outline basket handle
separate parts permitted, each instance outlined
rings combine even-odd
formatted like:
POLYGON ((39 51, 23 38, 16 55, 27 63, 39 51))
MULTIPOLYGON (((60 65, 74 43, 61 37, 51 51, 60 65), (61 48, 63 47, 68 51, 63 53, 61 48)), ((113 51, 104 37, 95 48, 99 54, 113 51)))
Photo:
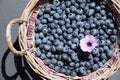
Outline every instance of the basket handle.
POLYGON ((6 38, 8 46, 12 52, 16 55, 20 55, 21 56, 25 54, 26 52, 26 50, 20 51, 16 50, 13 45, 12 43, 11 36, 11 30, 14 25, 15 24, 19 23, 18 24, 25 22, 28 22, 26 20, 20 19, 12 19, 14 20, 10 21, 7 27, 6 32, 6 38))

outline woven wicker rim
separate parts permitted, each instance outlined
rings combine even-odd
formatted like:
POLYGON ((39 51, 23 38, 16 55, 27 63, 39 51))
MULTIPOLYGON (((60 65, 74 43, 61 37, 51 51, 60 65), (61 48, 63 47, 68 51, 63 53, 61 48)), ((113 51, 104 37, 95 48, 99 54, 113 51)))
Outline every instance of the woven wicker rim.
MULTIPOLYGON (((34 53, 35 49, 35 46, 33 46, 30 48, 28 48, 28 44, 27 46, 28 40, 32 39, 32 43, 31 41, 30 43, 34 44, 34 35, 33 33, 31 37, 26 36, 27 32, 28 32, 29 18, 30 16, 33 12, 37 4, 40 4, 39 0, 30 0, 30 1, 23 12, 23 13, 20 19, 15 19, 10 22, 7 27, 6 32, 6 37, 8 45, 8 46, 12 52, 16 55, 25 56, 26 59, 31 68, 39 75, 43 78, 45 79, 58 80, 71 80, 75 79, 86 80, 99 80, 103 79, 105 80, 115 73, 120 67, 120 60, 119 60, 120 58, 118 44, 119 41, 118 40, 115 44, 115 49, 114 56, 108 61, 106 63, 103 67, 94 72, 91 73, 86 76, 80 77, 79 76, 75 77, 67 76, 63 74, 58 73, 53 70, 51 70, 51 72, 49 74, 44 71, 41 67, 37 61, 36 63, 36 61, 33 54, 30 53, 34 53), (17 24, 15 23, 20 23, 19 32, 19 44, 21 48, 21 51, 16 50, 13 46, 12 44, 11 37, 11 28, 12 28, 14 24, 17 24), (99 72, 102 71, 106 73, 100 74, 103 72, 99 72), (93 77, 97 75, 98 75, 97 77, 93 77), (114 64, 112 63, 115 62, 114 64), (107 71, 104 71, 105 70, 107 71)), ((118 34, 119 32, 119 30, 120 22, 118 15, 120 14, 120 4, 118 0, 110 0, 106 1, 104 0, 103 3, 108 3, 108 4, 113 11, 114 11, 114 15, 117 15, 117 17, 115 17, 117 23, 118 23, 119 23, 119 24, 117 24, 118 29, 118 34)), ((117 35, 119 36, 119 34, 117 35)))

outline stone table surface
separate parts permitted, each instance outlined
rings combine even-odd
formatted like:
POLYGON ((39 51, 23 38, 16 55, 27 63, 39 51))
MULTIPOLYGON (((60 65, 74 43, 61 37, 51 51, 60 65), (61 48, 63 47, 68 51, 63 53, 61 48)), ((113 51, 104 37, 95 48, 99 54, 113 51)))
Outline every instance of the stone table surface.
MULTIPOLYGON (((14 56, 10 51, 7 46, 5 34, 6 34, 6 29, 7 25, 9 22, 10 21, 15 18, 19 18, 21 15, 23 11, 29 0, 0 0, 0 80, 41 80, 31 69, 28 65, 23 58, 14 56)), ((14 27, 12 30, 12 40, 16 48, 17 47, 19 50, 18 41, 16 39, 18 34, 18 26, 16 25, 17 27, 14 27)), ((120 80, 120 71, 119 71, 114 75, 108 80, 120 80)))

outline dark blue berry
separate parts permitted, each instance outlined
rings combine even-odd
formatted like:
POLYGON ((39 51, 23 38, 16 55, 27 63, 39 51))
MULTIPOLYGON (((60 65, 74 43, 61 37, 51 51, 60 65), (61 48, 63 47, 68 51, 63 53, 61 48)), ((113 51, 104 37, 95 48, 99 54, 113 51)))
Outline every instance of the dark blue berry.
POLYGON ((94 64, 92 68, 95 72, 99 67, 98 64, 94 64))
POLYGON ((53 0, 53 5, 58 6, 60 5, 60 1, 58 0, 53 0))

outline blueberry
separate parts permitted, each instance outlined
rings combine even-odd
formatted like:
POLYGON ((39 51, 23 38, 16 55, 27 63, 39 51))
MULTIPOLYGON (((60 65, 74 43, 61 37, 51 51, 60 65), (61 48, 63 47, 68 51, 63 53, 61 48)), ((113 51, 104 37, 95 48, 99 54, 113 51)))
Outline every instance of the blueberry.
POLYGON ((75 0, 69 0, 72 2, 70 3, 74 5, 75 4, 75 0))
POLYGON ((40 44, 39 47, 41 49, 45 48, 44 47, 44 44, 40 44))
POLYGON ((46 59, 44 60, 43 60, 46 65, 49 65, 51 63, 50 60, 51 59, 46 59))
POLYGON ((65 27, 67 28, 67 29, 71 27, 71 24, 70 23, 66 23, 65 27))
POLYGON ((54 34, 54 38, 57 39, 59 38, 59 35, 58 34, 54 34))
POLYGON ((77 3, 75 3, 74 6, 78 9, 79 8, 79 4, 77 3))
POLYGON ((51 16, 48 14, 44 14, 43 17, 45 19, 47 19, 51 16))
POLYGON ((84 26, 84 22, 78 21, 77 20, 77 25, 81 27, 80 28, 84 26))
POLYGON ((58 0, 53 0, 53 5, 58 6, 60 5, 60 1, 58 0))
POLYGON ((78 20, 82 20, 82 16, 80 15, 76 15, 75 18, 75 20, 80 21, 78 20))
POLYGON ((66 8, 66 7, 64 3, 60 5, 60 8, 63 10, 67 9, 66 8))
POLYGON ((66 70, 63 68, 61 68, 60 72, 64 74, 66 73, 66 70))
POLYGON ((90 30, 86 30, 85 33, 85 35, 90 35, 90 30))
POLYGON ((87 70, 87 72, 86 70, 87 74, 91 73, 91 70, 87 70))
POLYGON ((117 40, 117 36, 115 35, 111 35, 110 38, 111 41, 114 42, 117 40))
POLYGON ((59 61, 57 62, 58 66, 62 67, 64 64, 62 61, 59 61))
POLYGON ((73 13, 69 13, 68 16, 69 19, 73 20, 75 18, 75 14, 73 13))
POLYGON ((76 77, 74 76, 78 76, 77 75, 75 71, 72 71, 71 74, 71 76, 76 77))
POLYGON ((84 8, 83 8, 86 13, 89 9, 89 6, 87 5, 86 4, 84 8))
POLYGON ((105 9, 105 5, 100 5, 101 9, 105 9))
POLYGON ((84 38, 84 34, 80 34, 78 35, 79 39, 80 39, 84 38))
POLYGON ((84 67, 80 67, 79 69, 79 73, 82 75, 86 75, 86 69, 84 67))
POLYGON ((111 18, 113 17, 113 14, 110 12, 108 12, 108 17, 111 18))
POLYGON ((102 67, 103 65, 103 63, 102 62, 98 62, 99 67, 102 67))
POLYGON ((45 11, 43 12, 50 13, 51 12, 51 8, 46 6, 45 9, 45 11))
MULTIPOLYGON (((63 20, 68 17, 66 15, 64 11, 62 14, 61 12, 61 19, 63 20)), ((65 25, 65 20, 64 23, 65 25)))
POLYGON ((54 19, 52 18, 54 17, 49 17, 48 19, 48 23, 52 23, 54 19))
POLYGON ((34 54, 38 57, 40 57, 42 53, 41 52, 39 48, 36 48, 36 53, 34 54))
POLYGON ((46 28, 45 28, 42 30, 43 34, 47 34, 48 33, 48 29, 46 28))
POLYGON ((59 66, 55 66, 55 71, 60 72, 60 67, 59 66))
POLYGON ((83 0, 76 0, 76 2, 80 4, 81 2, 82 4, 83 0))
POLYGON ((96 57, 93 59, 95 63, 99 62, 99 58, 97 57, 96 57))
POLYGON ((57 62, 58 61, 54 58, 52 58, 51 62, 52 64, 56 64, 57 62))
POLYGON ((101 29, 100 28, 99 32, 102 36, 104 33, 105 32, 101 29))
POLYGON ((101 18, 101 14, 97 13, 96 12, 95 17, 96 19, 100 19, 101 18))
POLYGON ((43 30, 43 26, 44 25, 40 24, 39 25, 37 28, 37 29, 39 32, 43 30))
POLYGON ((100 43, 101 46, 105 46, 106 45, 106 41, 105 40, 101 40, 100 43))
POLYGON ((72 67, 74 67, 75 63, 73 62, 72 62, 68 64, 72 67))
POLYGON ((40 20, 38 19, 36 19, 36 23, 35 21, 36 25, 38 25, 40 24, 40 20))
POLYGON ((113 55, 114 51, 112 50, 111 50, 105 54, 108 56, 106 57, 111 58, 113 55))
POLYGON ((75 65, 75 68, 79 68, 80 67, 80 63, 78 61, 75 65))
POLYGON ((84 28, 80 27, 79 30, 80 33, 84 33, 85 29, 84 31, 84 28))
POLYGON ((107 32, 107 34, 111 35, 112 34, 112 30, 110 29, 108 29, 107 32))
POLYGON ((71 6, 70 9, 71 12, 75 12, 76 11, 76 7, 75 6, 71 6))
POLYGON ((92 31, 91 29, 91 34, 95 35, 94 36, 98 34, 98 29, 93 29, 92 31))
POLYGON ((83 14, 82 16, 82 20, 85 21, 87 19, 86 15, 83 14))
POLYGON ((67 38, 67 40, 71 40, 72 39, 72 35, 69 34, 67 38))
POLYGON ((89 60, 93 60, 93 57, 91 53, 88 57, 89 60))
POLYGON ((63 11, 61 9, 57 9, 57 13, 62 14, 63 11))
POLYGON ((71 5, 71 2, 69 1, 66 1, 65 3, 67 8, 68 6, 68 9, 71 5))
POLYGON ((105 10, 102 10, 100 11, 101 15, 104 15, 102 16, 106 15, 106 11, 105 10))
POLYGON ((68 63, 69 61, 69 63, 73 61, 71 59, 70 56, 67 60, 68 63))
POLYGON ((85 66, 85 62, 80 62, 80 66, 85 66))
POLYGON ((96 7, 96 3, 95 2, 91 2, 93 3, 90 3, 89 7, 91 8, 95 8, 96 7))
POLYGON ((76 22, 73 22, 71 26, 73 29, 76 29, 77 25, 76 22))
POLYGON ((65 25, 65 21, 61 20, 59 20, 58 24, 61 26, 65 25))
POLYGON ((88 62, 86 62, 85 65, 86 67, 90 67, 92 65, 88 62))
POLYGON ((65 31, 63 34, 64 39, 65 38, 67 37, 67 33, 65 31))
POLYGON ((40 57, 42 59, 46 59, 46 57, 45 53, 42 53, 40 57))
POLYGON ((41 38, 40 40, 39 38, 35 40, 35 45, 38 46, 41 44, 41 38))
POLYGON ((109 50, 108 46, 105 46, 103 47, 105 52, 109 52, 109 50))
POLYGON ((68 58, 68 55, 65 53, 62 54, 62 59, 65 60, 69 59, 68 58))
POLYGON ((63 53, 64 51, 66 53, 68 50, 67 46, 66 48, 65 46, 63 49, 63 53))
POLYGON ((56 32, 57 30, 57 34, 61 35, 62 34, 62 30, 59 28, 57 28, 56 32))
POLYGON ((87 29, 91 28, 90 27, 90 24, 89 23, 85 23, 84 27, 87 29))
POLYGON ((49 64, 49 67, 53 69, 54 69, 54 64, 49 64))
POLYGON ((90 26, 91 28, 95 28, 96 26, 93 22, 90 26))
POLYGON ((98 64, 94 64, 92 68, 95 72, 99 67, 98 64))
POLYGON ((73 41, 72 42, 76 44, 79 43, 79 39, 78 38, 74 38, 72 39, 73 41))
POLYGON ((46 24, 47 22, 47 20, 46 19, 42 19, 41 22, 42 24, 46 24))
POLYGON ((73 61, 77 61, 78 57, 77 54, 73 53, 72 55, 71 53, 71 58, 73 61))
POLYGON ((95 48, 93 51, 93 55, 95 56, 99 56, 100 54, 99 53, 99 49, 95 48))
POLYGON ((69 48, 68 53, 69 55, 76 54, 74 50, 70 49, 69 48))
POLYGON ((78 9, 77 8, 76 13, 79 15, 83 14, 84 10, 83 12, 83 9, 78 9))
POLYGON ((102 63, 105 64, 106 62, 105 58, 103 61, 102 59, 102 63))
POLYGON ((101 53, 100 56, 100 57, 102 60, 105 59, 107 60, 107 57, 105 53, 101 53))
POLYGON ((39 34, 37 33, 35 33, 35 40, 39 38, 39 34))
POLYGON ((58 39, 55 39, 53 43, 55 46, 58 46, 60 42, 58 39))
POLYGON ((97 27, 98 26, 100 26, 100 24, 101 24, 99 20, 96 22, 97 27))
POLYGON ((62 51, 63 49, 63 47, 64 46, 60 45, 56 47, 57 52, 58 51, 62 51))
POLYGON ((113 23, 112 23, 108 26, 112 29, 116 28, 115 27, 113 23))
POLYGON ((48 38, 50 41, 54 41, 54 37, 53 36, 49 36, 48 38))
POLYGON ((57 13, 54 13, 53 16, 55 19, 59 19, 60 17, 61 16, 57 13))
POLYGON ((73 30, 72 28, 68 28, 67 31, 68 34, 70 34, 74 31, 73 30))
POLYGON ((97 11, 97 12, 101 10, 101 7, 100 6, 96 6, 95 10, 97 11))
POLYGON ((50 51, 51 49, 50 45, 44 45, 44 49, 47 51, 50 51))
POLYGON ((117 35, 117 30, 115 29, 113 29, 112 32, 113 35, 117 35))
POLYGON ((76 44, 72 44, 71 47, 72 50, 75 50, 77 48, 76 44))
POLYGON ((70 19, 68 18, 66 18, 65 21, 66 23, 70 23, 70 19))
POLYGON ((43 44, 46 44, 48 40, 47 38, 43 38, 42 41, 43 44))
POLYGON ((87 12, 88 17, 89 16, 91 16, 95 13, 94 9, 89 9, 87 12))
POLYGON ((78 31, 75 31, 72 33, 73 37, 77 37, 78 35, 78 31))
POLYGON ((51 49, 52 52, 56 52, 56 47, 54 46, 52 46, 51 49))
POLYGON ((46 56, 48 57, 46 58, 51 58, 52 54, 51 52, 47 52, 46 56))

